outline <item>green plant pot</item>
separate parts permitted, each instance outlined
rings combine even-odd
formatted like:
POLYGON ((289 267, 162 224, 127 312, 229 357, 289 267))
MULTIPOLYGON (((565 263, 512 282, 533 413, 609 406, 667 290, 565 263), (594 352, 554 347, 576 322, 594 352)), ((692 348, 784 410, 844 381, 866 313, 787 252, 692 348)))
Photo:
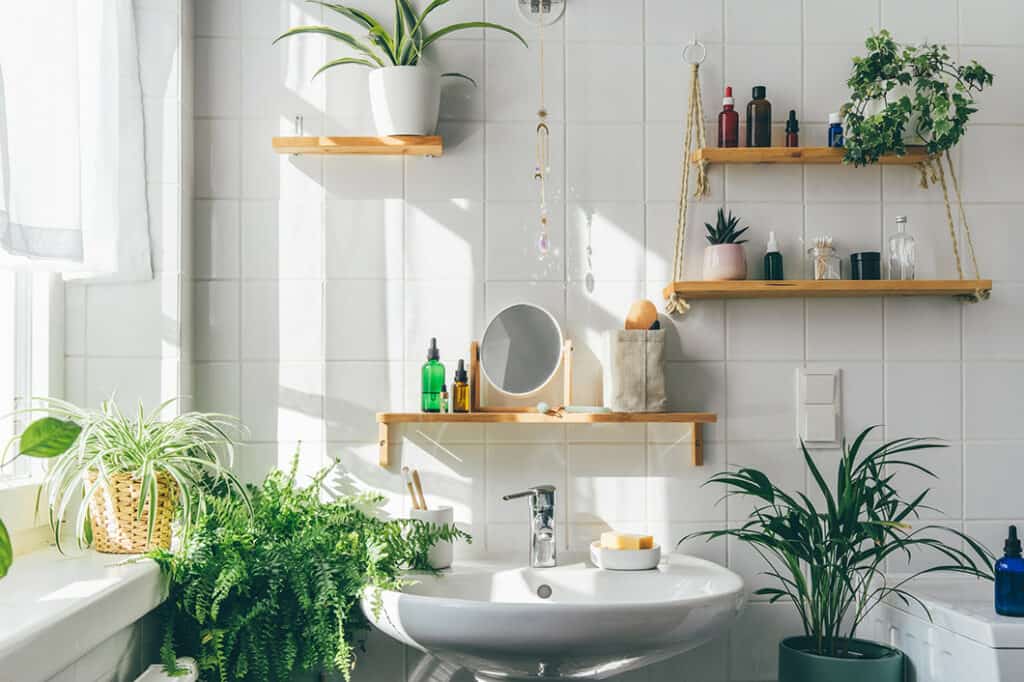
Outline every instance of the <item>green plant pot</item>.
POLYGON ((813 638, 804 636, 786 638, 779 644, 779 659, 778 682, 889 682, 904 682, 904 655, 900 650, 860 639, 844 640, 851 655, 847 658, 826 657, 809 652, 814 648, 813 638))

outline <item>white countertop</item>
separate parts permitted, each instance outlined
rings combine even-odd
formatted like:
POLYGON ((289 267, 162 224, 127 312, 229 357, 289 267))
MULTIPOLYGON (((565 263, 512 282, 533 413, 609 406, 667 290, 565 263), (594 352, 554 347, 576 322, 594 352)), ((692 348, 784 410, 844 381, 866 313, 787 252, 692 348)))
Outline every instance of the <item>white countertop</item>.
POLYGON ((45 549, 15 558, 10 573, 0 581, 0 669, 8 679, 28 680, 47 679, 75 661, 112 635, 134 622, 159 605, 165 597, 165 583, 156 564, 149 560, 124 565, 127 556, 102 554, 91 551, 64 556, 54 549, 45 549))

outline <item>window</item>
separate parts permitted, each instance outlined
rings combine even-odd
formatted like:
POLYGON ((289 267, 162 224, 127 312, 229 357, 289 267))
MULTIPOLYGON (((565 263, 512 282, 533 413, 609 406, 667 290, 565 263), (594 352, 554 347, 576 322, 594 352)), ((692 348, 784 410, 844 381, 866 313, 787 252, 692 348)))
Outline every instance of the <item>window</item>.
MULTIPOLYGON (((49 340, 61 338, 52 333, 62 322, 62 309, 51 302, 51 293, 59 288, 50 274, 0 269, 0 416, 27 406, 28 397, 42 395, 58 395, 59 384, 54 385, 51 379, 57 366, 51 360, 62 352, 61 346, 52 347, 49 340)), ((37 463, 27 458, 19 458, 0 467, 0 487, 28 481, 41 470, 37 463)), ((0 419, 0 453, 12 435, 16 435, 30 420, 22 417, 0 419)))
MULTIPOLYGON (((0 414, 6 414, 16 409, 31 385, 31 348, 29 340, 31 325, 31 274, 22 272, 0 271, 0 352, 0 414)), ((30 477, 31 473, 31 463, 20 458, 0 468, 0 479, 7 480, 30 477)), ((22 428, 22 420, 4 419, 0 424, 0 443, 6 445, 7 440, 22 428)))

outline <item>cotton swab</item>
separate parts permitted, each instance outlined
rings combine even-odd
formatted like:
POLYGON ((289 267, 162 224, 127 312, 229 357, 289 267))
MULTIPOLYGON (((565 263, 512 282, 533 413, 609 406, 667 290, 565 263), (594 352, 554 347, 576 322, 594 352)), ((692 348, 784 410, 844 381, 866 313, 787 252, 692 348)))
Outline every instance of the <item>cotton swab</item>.
POLYGON ((412 501, 412 505, 413 509, 420 509, 419 503, 410 477, 410 471, 407 466, 403 466, 401 471, 403 480, 412 501))
POLYGON ((428 508, 425 499, 418 470, 414 469, 412 471, 412 478, 415 489, 419 496, 419 502, 421 510, 427 510, 428 508))

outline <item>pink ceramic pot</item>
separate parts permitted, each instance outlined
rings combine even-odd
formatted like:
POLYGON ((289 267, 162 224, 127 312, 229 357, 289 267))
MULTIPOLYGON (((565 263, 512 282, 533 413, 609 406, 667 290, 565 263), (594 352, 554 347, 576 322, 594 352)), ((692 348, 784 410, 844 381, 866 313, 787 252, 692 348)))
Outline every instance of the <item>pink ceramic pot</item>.
POLYGON ((747 268, 744 247, 740 244, 719 244, 705 247, 703 266, 703 279, 707 281, 736 280, 745 280, 747 276, 747 268))

